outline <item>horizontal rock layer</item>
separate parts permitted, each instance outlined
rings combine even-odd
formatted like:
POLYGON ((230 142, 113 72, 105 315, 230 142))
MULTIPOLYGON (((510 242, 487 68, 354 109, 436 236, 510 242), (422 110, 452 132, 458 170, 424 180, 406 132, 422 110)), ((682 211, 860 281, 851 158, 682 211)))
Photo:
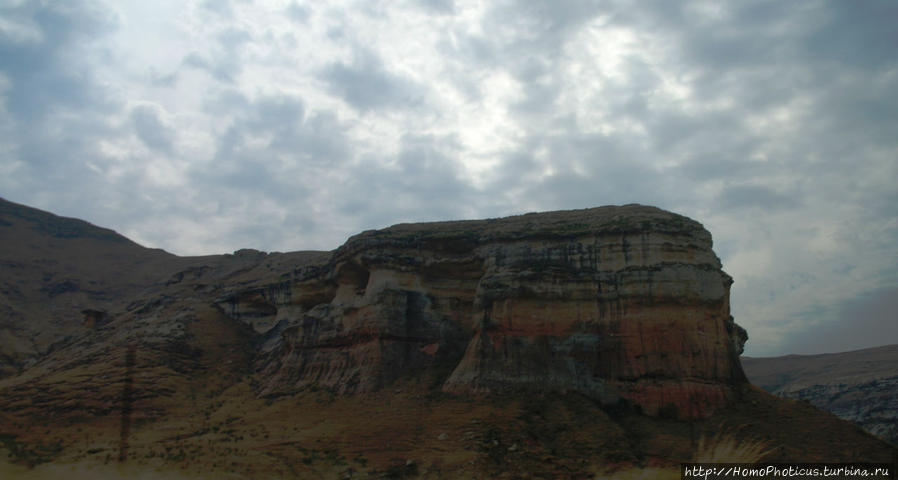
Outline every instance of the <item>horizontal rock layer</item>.
MULTIPOLYGON (((211 474, 312 478, 359 474, 378 477, 417 470, 424 476, 485 476, 592 477, 610 465, 677 465, 696 456, 696 439, 717 434, 721 425, 738 425, 738 439, 752 445, 763 438, 768 461, 890 461, 895 449, 804 403, 774 398, 744 383, 737 355, 746 336, 727 314, 729 282, 711 248, 711 237, 698 223, 660 210, 636 205, 528 215, 495 220, 404 225, 358 234, 336 251, 268 253, 247 249, 224 255, 180 257, 138 246, 111 231, 0 200, 0 433, 13 462, 31 465, 46 461, 97 466, 117 457, 152 469, 211 474), (639 410, 664 417, 709 417, 700 421, 653 421, 635 413, 639 410)), ((865 385, 853 398, 870 391, 865 385)))
POLYGON ((6 203, 3 227, 9 241, 2 293, 12 298, 11 313, 0 312, 0 339, 8 358, 0 358, 0 376, 28 372, 60 371, 89 346, 111 354, 135 343, 156 365, 181 365, 182 359, 170 356, 186 343, 199 346, 188 370, 216 368, 209 352, 218 350, 215 330, 187 333, 187 319, 214 306, 215 316, 251 325, 229 342, 242 347, 257 395, 276 396, 312 387, 347 393, 374 391, 402 379, 422 380, 428 387, 459 394, 505 391, 576 391, 607 403, 632 403, 651 415, 660 412, 692 417, 706 415, 729 398, 732 386, 745 381, 738 358, 746 333, 729 317, 729 277, 722 271, 708 232, 696 221, 655 208, 636 205, 533 214, 489 220, 404 224, 358 234, 333 252, 266 253, 248 249, 221 256, 179 257, 141 247, 96 226, 6 203), (33 331, 53 333, 41 345, 33 331), (138 334, 143 325, 156 333, 138 334), (25 332, 27 336, 9 336, 5 332, 25 332))
POLYGON ((663 410, 683 416, 704 416, 727 400, 731 386, 745 381, 738 359, 746 333, 729 316, 729 288, 732 281, 711 249, 711 235, 696 221, 651 207, 630 205, 528 215, 492 220, 405 224, 353 236, 326 264, 297 273, 288 281, 235 292, 218 302, 224 312, 253 324, 260 331, 269 331, 257 367, 264 377, 261 394, 278 394, 313 385, 345 393, 375 390, 402 376, 430 375, 444 391, 457 393, 517 390, 579 391, 605 402, 629 401, 651 415, 663 410))

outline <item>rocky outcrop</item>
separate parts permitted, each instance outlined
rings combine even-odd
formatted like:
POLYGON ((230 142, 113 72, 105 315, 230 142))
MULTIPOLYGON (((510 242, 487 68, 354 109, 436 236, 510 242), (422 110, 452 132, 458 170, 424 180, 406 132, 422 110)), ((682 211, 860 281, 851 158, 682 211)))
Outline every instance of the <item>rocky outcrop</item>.
POLYGON ((82 339, 84 325, 93 325, 95 344, 106 333, 144 324, 181 332, 177 318, 212 305, 222 316, 250 325, 259 337, 253 339, 256 394, 275 397, 315 386, 346 394, 375 391, 401 378, 422 378, 429 387, 457 394, 514 391, 580 392, 605 403, 630 404, 646 413, 703 417, 727 401, 733 386, 745 381, 738 359, 746 334, 729 316, 729 278, 712 249, 711 235, 696 221, 657 208, 633 205, 523 215, 499 219, 407 224, 357 234, 334 252, 268 253, 247 249, 228 255, 189 258, 148 250, 96 227, 10 204, 9 230, 22 240, 14 243, 20 264, 28 251, 21 245, 39 245, 66 267, 64 276, 32 268, 34 298, 20 308, 31 317, 49 319, 43 330, 68 332, 50 344, 55 350, 82 339), (53 311, 72 311, 71 321, 44 314, 51 301, 53 311), (87 253, 77 257, 61 254, 76 247, 87 253))
POLYGON ((651 415, 664 410, 688 417, 704 416, 726 401, 732 385, 745 381, 738 359, 746 334, 729 316, 729 289, 731 282, 712 250, 711 235, 696 221, 651 207, 632 205, 527 215, 493 220, 406 224, 356 235, 334 253, 327 266, 273 289, 268 287, 234 293, 231 314, 241 317, 281 317, 269 336, 257 367, 265 375, 261 394, 287 393, 313 384, 343 393, 375 390, 401 376, 431 373, 444 391, 457 393, 526 390, 580 391, 604 402, 629 401, 651 415))
POLYGON ((109 322, 109 316, 106 311, 90 309, 85 309, 81 311, 83 316, 82 325, 87 328, 96 328, 109 322))
POLYGON ((95 226, 0 201, 0 436, 12 462, 30 466, 49 461, 98 467, 117 458, 133 467, 202 475, 292 478, 393 477, 417 473, 428 478, 485 477, 593 478, 615 467, 666 466, 674 475, 680 464, 702 454, 702 439, 721 434, 721 426, 739 426, 727 439, 765 448, 768 462, 883 462, 895 458, 895 448, 808 404, 774 397, 746 383, 738 359, 746 333, 728 315, 729 280, 711 249, 711 235, 694 221, 653 208, 634 205, 528 215, 494 220, 403 225, 361 233, 333 252, 268 253, 252 250, 202 257, 180 257, 141 247, 95 226), (660 422, 639 412, 666 417, 660 422))

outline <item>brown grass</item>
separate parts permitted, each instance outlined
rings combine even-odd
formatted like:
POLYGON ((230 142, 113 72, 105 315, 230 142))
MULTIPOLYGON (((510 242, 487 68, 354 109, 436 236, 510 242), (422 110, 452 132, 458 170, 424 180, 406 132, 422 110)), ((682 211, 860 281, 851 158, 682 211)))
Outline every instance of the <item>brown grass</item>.
POLYGON ((112 465, 98 465, 86 462, 66 464, 42 464, 30 469, 24 466, 0 462, 0 478, 15 480, 54 480, 58 479, 75 480, 122 480, 126 479, 147 480, 195 480, 239 478, 244 478, 237 476, 229 476, 218 473, 207 475, 189 475, 169 469, 150 469, 143 467, 112 465))
POLYGON ((756 439, 739 439, 735 431, 726 432, 722 431, 709 438, 704 435, 700 437, 696 451, 693 458, 693 462, 698 463, 756 463, 773 451, 767 443, 756 439))

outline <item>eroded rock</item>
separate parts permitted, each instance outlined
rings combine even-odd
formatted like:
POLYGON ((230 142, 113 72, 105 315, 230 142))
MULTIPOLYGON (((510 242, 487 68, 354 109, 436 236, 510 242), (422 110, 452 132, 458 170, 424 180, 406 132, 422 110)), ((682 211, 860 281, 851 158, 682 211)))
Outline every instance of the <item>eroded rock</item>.
POLYGON ((651 207, 632 205, 526 215, 492 220, 405 224, 354 236, 336 252, 317 278, 307 284, 331 285, 333 297, 312 307, 307 302, 296 317, 283 319, 278 337, 271 340, 258 368, 267 375, 262 394, 283 393, 315 384, 344 393, 375 390, 402 376, 425 371, 447 372, 438 380, 444 392, 471 393, 527 389, 583 392, 606 403, 626 399, 652 415, 664 408, 681 416, 704 416, 726 401, 732 385, 746 381, 738 360, 745 334, 729 315, 729 289, 732 282, 713 252, 710 234, 696 221, 651 207))

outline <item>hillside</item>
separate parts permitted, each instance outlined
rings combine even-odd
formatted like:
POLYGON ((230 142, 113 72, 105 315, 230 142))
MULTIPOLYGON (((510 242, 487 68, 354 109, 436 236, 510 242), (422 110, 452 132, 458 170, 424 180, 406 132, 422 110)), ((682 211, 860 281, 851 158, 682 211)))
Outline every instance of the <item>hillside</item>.
POLYGON ((898 344, 880 347, 847 352, 815 355, 793 355, 765 358, 742 358, 742 364, 751 382, 770 392, 779 396, 807 401, 814 405, 860 425, 867 430, 898 445, 898 344))
POLYGON ((103 311, 121 308, 121 299, 134 294, 165 274, 178 259, 162 251, 143 248, 111 230, 101 228, 80 220, 61 217, 0 199, 0 298, 3 310, 0 316, 0 378, 19 372, 65 339, 77 333, 84 318, 82 311, 88 309, 103 311))
POLYGON ((676 477, 679 463, 693 459, 791 461, 892 461, 897 450, 853 425, 804 403, 775 397, 748 384, 739 359, 747 333, 728 315, 730 278, 721 268, 709 232, 693 220, 652 207, 629 205, 523 215, 501 219, 398 225, 355 235, 333 252, 266 253, 248 249, 218 256, 180 257, 141 247, 108 230, 5 202, 0 224, 3 254, 5 378, 0 379, 0 440, 12 462, 27 467, 51 463, 96 468, 112 463, 140 471, 182 472, 191 475, 300 478, 459 478, 484 477, 582 478, 645 469, 676 477), (737 452, 720 456, 731 441, 737 452))

